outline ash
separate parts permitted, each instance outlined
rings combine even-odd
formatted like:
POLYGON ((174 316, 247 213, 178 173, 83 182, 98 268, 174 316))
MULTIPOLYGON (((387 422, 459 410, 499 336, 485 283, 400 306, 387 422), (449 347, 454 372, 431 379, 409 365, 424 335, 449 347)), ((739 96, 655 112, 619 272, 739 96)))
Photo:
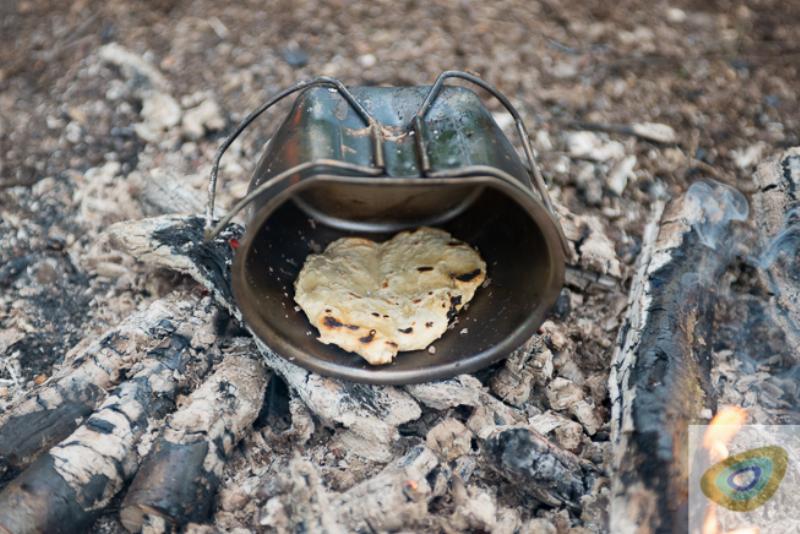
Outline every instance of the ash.
MULTIPOLYGON (((130 316, 178 293, 210 294, 221 312, 208 346, 248 334, 225 303, 224 282, 210 289, 202 258, 158 258, 144 238, 139 256, 109 242, 109 227, 140 237, 150 235, 135 223, 148 216, 201 214, 212 157, 222 137, 268 94, 313 75, 339 76, 346 84, 428 84, 443 69, 473 70, 509 95, 528 121, 572 250, 567 287, 538 335, 505 361, 472 376, 404 388, 340 387, 262 353, 271 373, 260 412, 227 456, 210 516, 187 527, 187 532, 281 531, 598 532, 607 529, 609 434, 608 370, 650 206, 685 190, 696 177, 709 175, 752 192, 752 172, 763 154, 798 143, 798 70, 791 68, 781 47, 800 38, 797 6, 775 1, 759 4, 758 8, 634 2, 628 6, 550 2, 371 3, 277 2, 265 8, 202 1, 47 5, 36 0, 1 7, 0 28, 14 43, 0 50, 0 411, 0 421, 67 367, 64 362, 130 316), (564 475, 548 480, 542 466, 564 475), (336 397, 316 397, 324 389, 336 397)), ((763 407, 762 421, 796 421, 797 369, 784 326, 774 322, 768 308, 771 288, 758 279, 753 263, 745 261, 723 281, 728 289, 718 307, 714 379, 721 401, 763 407)), ((218 206, 227 207, 246 192, 248 177, 286 107, 250 130, 224 157, 218 206)), ((124 488, 92 524, 94 532, 123 532, 118 513, 124 488)), ((203 382, 205 370, 185 379, 177 405, 203 382)), ((513 139, 512 125, 498 113, 497 120, 513 139)), ((150 440, 160 429, 161 419, 151 422, 150 440)), ((167 524, 155 522, 148 529, 165 530, 167 524)))

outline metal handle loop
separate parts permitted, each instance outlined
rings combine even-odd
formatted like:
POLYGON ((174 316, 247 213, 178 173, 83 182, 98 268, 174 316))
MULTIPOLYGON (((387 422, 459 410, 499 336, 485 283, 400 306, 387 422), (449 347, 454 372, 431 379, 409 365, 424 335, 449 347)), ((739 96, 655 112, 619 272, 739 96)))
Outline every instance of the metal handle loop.
POLYGON ((374 176, 382 174, 383 170, 376 167, 367 167, 337 160, 319 159, 298 164, 276 175, 262 183, 237 202, 228 212, 213 228, 207 227, 205 231, 205 239, 210 240, 217 236, 229 224, 233 217, 257 197, 286 179, 300 172, 319 167, 350 171, 366 176, 374 176))
MULTIPOLYGON (((356 112, 370 129, 373 143, 373 155, 376 169, 380 171, 384 170, 384 160, 381 134, 379 124, 354 97, 341 81, 328 77, 319 77, 312 80, 302 81, 278 93, 257 109, 249 114, 225 140, 216 153, 212 167, 208 189, 208 200, 205 217, 205 226, 207 234, 211 236, 218 234, 220 230, 219 226, 212 231, 216 190, 220 161, 225 152, 238 137, 254 120, 271 107, 288 96, 298 91, 314 86, 325 85, 334 87, 356 112)), ((250 201, 256 196, 249 194, 224 218, 228 221, 250 201)), ((324 162, 328 167, 330 162, 324 162)))
POLYGON ((548 211, 556 218, 556 214, 548 193, 542 174, 536 160, 534 150, 530 143, 529 135, 520 115, 508 99, 499 91, 495 87, 476 76, 462 71, 445 71, 438 76, 413 120, 417 148, 420 156, 420 167, 424 175, 430 171, 430 163, 423 137, 424 120, 440 93, 446 79, 451 78, 459 78, 477 85, 487 91, 499 101, 512 116, 515 121, 518 134, 519 134, 528 163, 527 171, 533 179, 533 184, 540 196, 548 211))

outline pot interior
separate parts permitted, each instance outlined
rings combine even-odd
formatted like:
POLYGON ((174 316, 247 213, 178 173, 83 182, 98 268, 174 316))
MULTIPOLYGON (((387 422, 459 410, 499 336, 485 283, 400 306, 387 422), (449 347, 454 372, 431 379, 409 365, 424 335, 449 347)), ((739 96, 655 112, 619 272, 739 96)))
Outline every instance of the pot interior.
MULTIPOLYGON (((507 356, 535 332, 558 295, 563 281, 563 254, 553 229, 542 228, 545 223, 553 224, 545 212, 532 214, 504 192, 491 186, 481 185, 462 188, 448 198, 457 200, 443 218, 440 201, 419 202, 410 217, 399 207, 390 233, 368 227, 356 228, 338 224, 343 212, 325 203, 316 203, 312 209, 290 200, 283 203, 257 228, 250 225, 234 265, 234 292, 245 319, 261 339, 280 355, 317 372, 363 382, 382 383, 407 383, 437 379, 475 370, 507 356), (435 355, 425 350, 401 352, 391 365, 372 366, 356 355, 316 340, 317 332, 293 300, 293 285, 308 254, 323 250, 331 242, 344 236, 358 236, 380 241, 387 239, 403 227, 416 227, 421 222, 428 222, 477 248, 487 265, 488 286, 479 288, 469 306, 457 315, 458 323, 434 343, 435 355), (428 212, 420 211, 419 206, 428 206, 428 212)), ((408 187, 382 184, 381 189, 386 198, 403 198, 409 194, 408 187)), ((443 186, 423 186, 412 192, 417 199, 440 192, 443 186)), ((303 199, 318 198, 332 187, 329 183, 317 192, 306 190, 303 199)), ((362 198, 368 191, 338 191, 339 197, 362 198)), ((338 184, 344 188, 362 186, 351 184, 338 184)))

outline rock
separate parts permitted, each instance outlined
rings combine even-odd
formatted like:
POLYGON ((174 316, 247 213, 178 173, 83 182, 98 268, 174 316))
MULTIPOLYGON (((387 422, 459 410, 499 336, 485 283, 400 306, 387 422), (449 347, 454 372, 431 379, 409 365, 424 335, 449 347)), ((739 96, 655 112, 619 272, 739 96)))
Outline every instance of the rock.
POLYGON ((195 140, 203 137, 206 132, 220 130, 225 127, 225 120, 218 105, 214 99, 206 99, 199 105, 189 110, 184 114, 182 125, 183 133, 187 138, 195 140))
POLYGON ((597 177, 596 169, 594 164, 590 162, 581 162, 578 168, 575 180, 577 187, 582 193, 588 205, 598 206, 602 203, 603 197, 603 189, 601 181, 597 177))
POLYGON ((79 123, 75 121, 70 121, 66 126, 64 132, 64 136, 67 141, 72 144, 76 144, 80 141, 83 134, 83 130, 79 123))
POLYGON ((759 142, 745 148, 737 149, 731 151, 731 155, 734 162, 738 168, 745 170, 751 169, 753 167, 761 160, 766 144, 759 142))
POLYGON ((548 131, 544 130, 540 130, 536 132, 534 140, 534 144, 537 149, 541 151, 550 151, 554 149, 553 144, 548 131))
POLYGON ((126 77, 136 86, 144 86, 144 88, 152 88, 164 92, 168 92, 171 88, 169 83, 159 71, 157 68, 139 56, 116 43, 110 43, 101 47, 98 52, 99 56, 102 60, 115 65, 121 69, 126 77))
POLYGON ((675 7, 671 7, 666 10, 667 21, 678 24, 683 22, 686 20, 687 16, 686 12, 679 8, 675 7))
POLYGON ((665 124, 645 122, 643 123, 635 123, 631 125, 632 131, 639 137, 660 143, 669 144, 675 143, 678 140, 676 134, 673 128, 665 124))
POLYGON ((568 151, 571 157, 575 158, 579 158, 602 162, 610 160, 614 160, 621 159, 625 154, 624 146, 620 142, 611 140, 604 140, 598 135, 592 132, 586 131, 580 131, 567 134, 566 140, 568 151))
POLYGON ((630 155, 615 163, 609 172, 606 181, 607 188, 619 197, 623 193, 627 185, 629 179, 635 178, 633 171, 637 161, 636 156, 630 155))
POLYGON ((160 132, 176 125, 180 122, 182 113, 180 106, 176 100, 167 93, 159 92, 149 92, 144 96, 141 117, 148 128, 155 132, 160 132))
POLYGON ((377 58, 373 54, 364 54, 358 57, 358 61, 359 65, 364 68, 370 68, 374 66, 377 62, 377 58))
POLYGON ((558 377, 551 381, 546 390, 546 395, 551 408, 558 411, 562 411, 570 409, 576 403, 584 400, 584 395, 580 387, 576 385, 571 381, 562 377, 558 377))
POLYGON ((298 46, 290 46, 282 49, 280 53, 286 63, 295 68, 300 68, 308 64, 309 56, 307 52, 298 46))

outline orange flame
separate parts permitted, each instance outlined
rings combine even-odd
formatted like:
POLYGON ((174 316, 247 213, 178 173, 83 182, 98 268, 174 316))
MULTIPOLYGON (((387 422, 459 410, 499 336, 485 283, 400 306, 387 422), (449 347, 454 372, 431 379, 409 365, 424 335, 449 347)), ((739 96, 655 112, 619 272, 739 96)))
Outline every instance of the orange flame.
MULTIPOLYGON (((709 458, 711 462, 716 463, 728 457, 729 453, 728 445, 747 420, 747 411, 743 408, 732 406, 722 407, 709 423, 709 427, 703 437, 703 447, 709 451, 709 458)), ((717 503, 709 503, 702 527, 702 534, 723 534, 717 516, 717 503)), ((759 527, 745 527, 729 531, 724 534, 759 534, 759 527)))
POLYGON ((703 447, 709 451, 710 460, 713 462, 721 461, 729 456, 728 445, 732 439, 745 423, 747 419, 747 411, 743 408, 732 406, 728 406, 723 408, 714 416, 703 438, 703 447))

